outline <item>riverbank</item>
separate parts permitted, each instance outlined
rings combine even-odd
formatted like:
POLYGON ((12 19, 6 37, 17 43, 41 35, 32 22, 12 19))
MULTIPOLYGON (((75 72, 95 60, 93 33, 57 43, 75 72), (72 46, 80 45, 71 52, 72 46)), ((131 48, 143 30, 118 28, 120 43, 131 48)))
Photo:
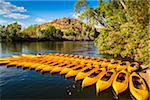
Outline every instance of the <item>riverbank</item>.
POLYGON ((147 84, 149 88, 150 91, 150 69, 147 69, 145 73, 143 73, 141 72, 140 74, 142 78, 144 78, 147 83, 147 84))

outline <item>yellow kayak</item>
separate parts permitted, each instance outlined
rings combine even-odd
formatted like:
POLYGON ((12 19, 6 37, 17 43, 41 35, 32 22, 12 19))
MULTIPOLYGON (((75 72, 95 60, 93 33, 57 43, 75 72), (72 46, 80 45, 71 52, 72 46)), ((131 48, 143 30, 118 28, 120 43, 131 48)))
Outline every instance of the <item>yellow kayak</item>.
POLYGON ((110 70, 115 68, 122 62, 120 61, 112 61, 114 62, 110 62, 108 65, 108 69, 110 70))
POLYGON ((119 72, 118 72, 113 81, 113 82, 112 86, 117 96, 119 93, 121 93, 127 89, 128 87, 128 81, 129 79, 128 72, 124 70, 123 70, 119 72))
POLYGON ((81 80, 88 76, 92 73, 96 71, 97 70, 99 69, 94 67, 90 67, 78 73, 75 78, 75 81, 81 80))
POLYGON ((64 63, 60 62, 55 62, 57 63, 45 64, 45 68, 44 66, 40 68, 37 68, 37 70, 41 70, 41 72, 46 72, 50 71, 51 75, 53 73, 59 72, 67 66, 67 63, 65 61, 64 63))
POLYGON ((30 69, 34 69, 41 65, 42 64, 36 63, 34 64, 33 64, 28 68, 30 69))
POLYGON ((19 67, 20 67, 25 65, 27 62, 20 62, 15 65, 19 67))
POLYGON ((38 66, 33 70, 38 71, 39 71, 48 66, 44 64, 39 64, 39 66, 38 66))
POLYGON ((39 70, 41 70, 49 66, 54 66, 59 64, 56 62, 47 62, 42 64, 40 63, 36 63, 29 67, 31 68, 28 69, 34 69, 38 71, 39 70), (45 65, 46 65, 46 66, 45 67, 45 65))
POLYGON ((53 62, 55 63, 51 62, 50 63, 48 62, 44 63, 38 63, 41 64, 34 69, 37 71, 39 71, 47 67, 47 66, 51 66, 55 67, 61 65, 61 62, 53 62))
POLYGON ((84 65, 78 62, 72 62, 72 63, 67 65, 63 70, 61 70, 60 74, 65 74, 69 72, 71 70, 73 70, 79 67, 80 66, 84 66, 84 65))
POLYGON ((20 66, 23 68, 28 68, 34 64, 36 63, 32 62, 25 62, 27 63, 22 65, 24 66, 20 66))
MULTIPOLYGON (((56 62, 57 63, 51 63, 47 62, 45 63, 39 63, 38 66, 35 67, 35 70, 38 71, 39 71, 48 66, 55 66, 55 67, 60 64, 56 62), (49 63, 49 64, 48 65, 48 63, 49 63)), ((32 68, 33 68, 33 67, 32 66, 32 68)))
POLYGON ((127 70, 129 71, 127 72, 131 72, 130 73, 134 71, 139 69, 139 64, 137 62, 133 62, 129 65, 131 66, 128 66, 127 70))
POLYGON ((138 100, 148 100, 148 90, 144 81, 136 72, 134 72, 130 75, 129 84, 130 91, 134 97, 138 100))
POLYGON ((66 74, 65 77, 67 78, 75 76, 81 71, 82 71, 88 68, 89 67, 82 67, 80 66, 75 69, 73 69, 66 74))
POLYGON ((101 64, 102 67, 107 67, 111 62, 110 58, 109 60, 108 58, 105 62, 105 59, 101 64))
POLYGON ((74 64, 72 65, 71 65, 63 69, 60 73, 61 75, 66 74, 73 69, 75 69, 79 67, 79 65, 74 64))
POLYGON ((49 72, 55 67, 53 66, 51 66, 47 65, 46 67, 42 68, 40 72, 42 73, 49 72))
POLYGON ((64 64, 63 64, 56 66, 54 66, 56 67, 52 69, 50 73, 52 74, 53 73, 57 73, 64 69, 67 65, 65 62, 64 64))
POLYGON ((114 79, 116 74, 115 70, 110 70, 106 72, 105 73, 100 79, 99 78, 96 84, 96 92, 98 95, 99 92, 104 90, 110 87, 114 79))
POLYGON ((9 61, 0 61, 0 65, 5 65, 9 63, 9 61))
POLYGON ((131 64, 127 61, 124 61, 122 62, 118 65, 116 69, 118 70, 116 71, 126 70, 130 65, 131 64))
POLYGON ((101 68, 97 70, 90 74, 89 76, 85 77, 83 81, 82 82, 82 88, 95 84, 99 78, 101 78, 105 73, 106 69, 105 68, 101 68))
POLYGON ((12 62, 11 62, 5 65, 8 67, 10 67, 14 66, 19 63, 18 61, 14 61, 12 62))

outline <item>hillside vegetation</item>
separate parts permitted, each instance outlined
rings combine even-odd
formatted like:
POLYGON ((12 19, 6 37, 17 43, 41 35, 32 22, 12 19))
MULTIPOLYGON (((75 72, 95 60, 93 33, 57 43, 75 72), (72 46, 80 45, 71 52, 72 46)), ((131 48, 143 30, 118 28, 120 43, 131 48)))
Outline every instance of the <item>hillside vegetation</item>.
MULTIPOLYGON (((0 25, 0 37, 1 41, 21 41, 27 41, 44 40, 94 40, 94 36, 91 31, 92 31, 91 27, 90 27, 84 23, 76 19, 68 18, 60 18, 44 24, 40 25, 31 25, 24 29, 20 29, 23 28, 17 22, 15 23, 10 24, 6 26, 4 26, 0 25)), ((98 33, 95 28, 95 34, 99 34, 98 33)))
MULTIPOLYGON (((61 19, 57 19, 47 23, 40 25, 39 28, 40 30, 44 30, 48 27, 50 26, 54 26, 56 29, 60 29, 64 34, 63 33, 63 38, 69 40, 94 40, 94 35, 91 34, 92 29, 90 28, 92 27, 88 27, 90 26, 76 19, 70 18, 59 18, 61 19)), ((95 34, 97 33, 98 35, 98 33, 95 28, 95 34)))

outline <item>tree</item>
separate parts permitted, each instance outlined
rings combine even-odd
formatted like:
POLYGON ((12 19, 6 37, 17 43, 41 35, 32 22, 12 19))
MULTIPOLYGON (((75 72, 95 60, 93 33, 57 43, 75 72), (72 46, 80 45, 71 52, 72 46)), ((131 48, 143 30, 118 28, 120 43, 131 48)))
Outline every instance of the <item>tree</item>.
POLYGON ((88 23, 89 27, 90 25, 92 29, 90 33, 91 36, 94 36, 94 31, 95 27, 94 26, 96 23, 97 17, 97 13, 94 11, 97 11, 92 8, 90 8, 89 9, 87 0, 79 0, 75 3, 74 8, 75 14, 77 14, 80 20, 84 20, 88 23))
POLYGON ((76 13, 80 13, 80 11, 85 10, 83 9, 87 8, 87 3, 88 5, 87 0, 79 0, 75 3, 74 8, 74 12, 76 13))
POLYGON ((150 15, 148 11, 149 7, 149 3, 148 0, 133 0, 135 1, 129 0, 106 0, 108 1, 99 0, 99 4, 97 8, 89 8, 87 5, 87 1, 85 0, 78 0, 74 7, 75 14, 76 13, 78 13, 80 19, 84 20, 92 26, 92 30, 95 28, 93 28, 96 24, 100 24, 104 26, 105 27, 100 30, 100 34, 101 33, 95 41, 96 46, 97 46, 99 51, 104 54, 104 53, 113 55, 117 57, 120 56, 123 58, 128 58, 132 59, 136 61, 142 62, 146 65, 149 64, 149 48, 148 44, 149 38, 148 31, 149 21, 149 17, 150 15))
POLYGON ((7 40, 13 41, 11 40, 16 40, 19 35, 19 33, 21 29, 21 25, 16 22, 8 25, 7 24, 5 35, 7 40))
POLYGON ((149 20, 148 5, 148 0, 141 0, 133 1, 129 0, 125 1, 121 0, 115 1, 117 0, 112 0, 114 1, 104 2, 102 3, 99 8, 102 15, 106 20, 106 24, 105 28, 101 29, 101 33, 97 39, 95 41, 98 48, 101 53, 105 53, 110 54, 116 56, 120 56, 123 58, 128 58, 132 59, 136 61, 142 62, 146 65, 148 64, 149 60, 149 56, 148 51, 149 53, 148 38, 148 24, 149 20))
POLYGON ((41 30, 40 30, 42 34, 43 34, 45 39, 53 40, 56 39, 60 39, 61 41, 63 34, 61 31, 62 30, 57 29, 53 26, 48 26, 48 28, 41 30))
POLYGON ((0 25, 0 41, 3 41, 1 40, 6 39, 6 33, 5 35, 6 31, 6 27, 2 25, 0 25))

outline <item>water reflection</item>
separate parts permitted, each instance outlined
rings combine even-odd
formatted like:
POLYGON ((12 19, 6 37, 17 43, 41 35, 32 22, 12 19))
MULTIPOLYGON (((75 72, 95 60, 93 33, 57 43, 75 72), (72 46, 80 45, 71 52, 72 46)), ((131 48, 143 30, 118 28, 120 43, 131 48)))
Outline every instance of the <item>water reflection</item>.
POLYGON ((57 52, 62 53, 70 53, 77 54, 88 55, 92 56, 93 55, 95 56, 97 54, 96 49, 93 45, 93 42, 83 42, 77 41, 71 42, 73 41, 56 42, 50 41, 51 42, 44 41, 46 42, 33 42, 29 43, 31 42, 19 43, 0 43, 1 47, 1 51, 0 56, 4 57, 5 56, 18 55, 24 53, 34 53, 32 54, 39 53, 53 53, 57 52))

